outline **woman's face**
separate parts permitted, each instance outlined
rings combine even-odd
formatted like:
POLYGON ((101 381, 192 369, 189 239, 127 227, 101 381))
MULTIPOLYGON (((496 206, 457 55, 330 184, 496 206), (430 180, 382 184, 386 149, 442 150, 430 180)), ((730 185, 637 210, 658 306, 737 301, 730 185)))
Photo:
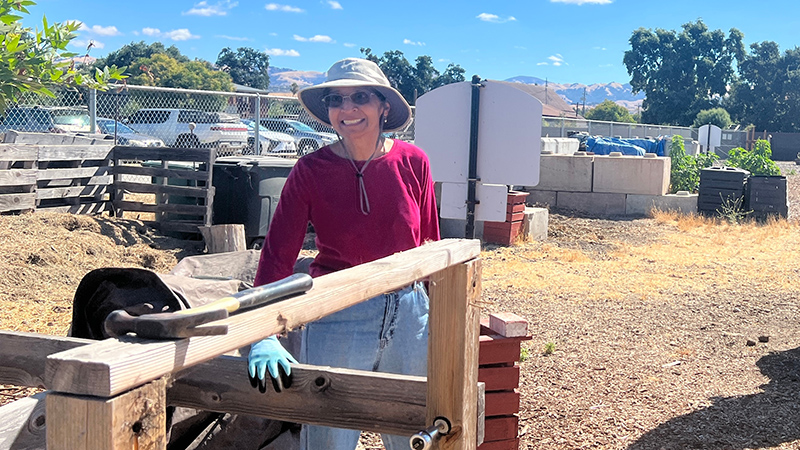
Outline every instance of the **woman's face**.
POLYGON ((333 127, 342 137, 351 139, 364 135, 376 136, 380 129, 380 124, 388 110, 388 104, 380 99, 371 89, 360 87, 341 87, 332 89, 327 95, 336 94, 344 96, 342 104, 337 107, 328 106, 328 112, 329 118, 333 127), (369 101, 365 104, 360 105, 354 102, 350 96, 358 93, 369 93, 369 101))

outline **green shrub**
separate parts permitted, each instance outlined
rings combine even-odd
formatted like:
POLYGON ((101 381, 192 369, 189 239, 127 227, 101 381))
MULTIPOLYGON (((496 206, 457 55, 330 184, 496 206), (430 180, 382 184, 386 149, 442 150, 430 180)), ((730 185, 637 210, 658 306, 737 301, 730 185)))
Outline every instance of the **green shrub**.
POLYGON ((728 158, 726 165, 747 170, 753 175, 781 175, 780 169, 775 162, 771 160, 771 148, 769 142, 765 140, 759 140, 755 143, 753 151, 749 151, 743 148, 736 148, 729 151, 728 158))
POLYGON ((694 157, 686 154, 682 136, 674 135, 670 147, 671 168, 670 193, 681 191, 695 192, 699 186, 700 170, 707 167, 711 167, 718 158, 716 154, 711 153, 705 154, 701 153, 694 157))

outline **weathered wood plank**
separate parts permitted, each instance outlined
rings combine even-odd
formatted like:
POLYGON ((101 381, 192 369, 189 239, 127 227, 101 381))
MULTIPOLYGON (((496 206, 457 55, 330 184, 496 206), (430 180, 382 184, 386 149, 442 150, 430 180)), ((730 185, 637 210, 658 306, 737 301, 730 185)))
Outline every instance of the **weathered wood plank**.
MULTIPOLYGON (((316 320, 383 293, 395 290, 449 267, 477 257, 480 252, 480 241, 448 239, 431 243, 369 263, 316 278, 312 289, 305 294, 236 315, 217 323, 229 325, 228 334, 221 336, 206 336, 180 340, 162 341, 145 340, 130 336, 115 340, 109 340, 48 356, 45 381, 51 389, 63 392, 109 397, 170 373, 201 363, 265 337, 296 328, 303 324, 316 320)), ((477 353, 477 330, 475 349, 477 353)))
POLYGON ((139 183, 120 181, 114 183, 115 189, 123 189, 130 192, 141 193, 170 194, 191 197, 205 198, 208 194, 209 187, 195 187, 177 186, 139 183))
POLYGON ((91 185, 87 186, 77 186, 53 188, 38 188, 36 194, 37 199, 41 200, 50 199, 62 199, 76 197, 86 197, 90 196, 98 199, 102 196, 110 192, 109 185, 91 185))
MULTIPOLYGON (((243 357, 222 356, 176 374, 176 379, 168 391, 168 404, 214 411, 247 414, 298 422, 409 435, 424 428, 426 393, 426 377, 419 377, 305 365, 293 365, 293 386, 276 395, 271 389, 264 395, 252 388, 247 377, 247 360, 243 357)), ((96 343, 90 340, 50 336, 31 333, 0 332, 0 358, 7 367, 0 367, 0 382, 28 386, 39 382, 44 374, 44 361, 51 352, 96 343)))
POLYGON ((0 170, 0 186, 17 186, 32 185, 36 183, 37 179, 37 171, 33 169, 7 169, 5 170, 0 170))
POLYGON ((32 396, 24 398, 0 407, 0 450, 41 450, 45 448, 46 435, 45 420, 45 391, 32 396))
POLYGON ((38 180, 38 188, 59 187, 76 187, 75 185, 87 186, 94 185, 109 185, 113 184, 113 176, 109 174, 110 175, 102 175, 85 178, 58 179, 44 180, 38 180))
MULTIPOLYGON (((36 177, 38 181, 87 178, 111 175, 112 167, 106 166, 102 166, 98 167, 68 168, 50 168, 37 171, 36 177)), ((90 183, 93 184, 101 184, 99 183, 90 183)), ((110 183, 102 183, 106 185, 110 183)))
POLYGON ((472 450, 476 448, 477 436, 477 400, 478 359, 480 324, 480 311, 476 304, 481 292, 481 269, 480 260, 472 260, 462 264, 452 266, 433 275, 430 284, 430 304, 427 403, 426 423, 433 424, 435 418, 441 416, 449 419, 453 427, 451 433, 441 439, 437 448, 442 449, 472 450))
POLYGON ((169 169, 144 167, 127 165, 116 166, 113 173, 118 174, 135 175, 153 177, 164 177, 174 179, 180 179, 204 181, 210 181, 211 173, 207 170, 191 170, 169 169))
MULTIPOLYGON (((111 208, 109 199, 104 201, 96 201, 85 203, 84 202, 67 205, 38 205, 37 210, 45 210, 49 212, 67 213, 76 214, 97 214, 110 209, 111 208)), ((80 202, 86 199, 79 199, 80 202)))
POLYGON ((166 450, 166 392, 167 380, 162 378, 113 398, 103 399, 49 392, 46 401, 46 422, 47 450, 114 450, 119 449, 166 450))
POLYGON ((115 149, 115 158, 122 160, 156 160, 181 161, 212 162, 215 157, 215 151, 212 149, 184 149, 164 147, 135 147, 117 146, 115 149))
POLYGON ((114 145, 104 145, 39 145, 38 160, 42 162, 57 161, 103 160, 111 158, 111 153, 114 145))
POLYGON ((30 193, 0 194, 0 212, 33 209, 36 207, 36 192, 30 193))
POLYGON ((35 161, 38 157, 38 146, 33 146, 14 144, 0 144, 0 161, 35 161))
POLYGON ((106 139, 107 135, 99 134, 78 136, 74 134, 49 133, 20 132, 13 130, 9 130, 5 135, 4 142, 22 144, 51 145, 86 145, 103 144, 108 145, 108 143, 113 141, 106 139))
POLYGON ((147 212, 152 213, 156 212, 177 213, 197 215, 204 215, 206 212, 206 206, 202 205, 165 204, 160 205, 141 203, 143 202, 117 201, 114 204, 116 208, 119 208, 125 211, 138 212, 147 212))

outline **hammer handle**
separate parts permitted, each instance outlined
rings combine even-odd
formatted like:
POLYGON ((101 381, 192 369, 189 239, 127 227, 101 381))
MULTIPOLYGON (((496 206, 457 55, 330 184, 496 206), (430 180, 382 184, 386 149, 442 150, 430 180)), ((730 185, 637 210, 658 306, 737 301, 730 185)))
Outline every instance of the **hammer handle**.
POLYGON ((313 279, 307 274, 298 273, 272 283, 241 291, 195 308, 178 311, 171 314, 184 314, 191 315, 223 309, 232 314, 239 310, 264 305, 283 298, 308 291, 313 286, 313 279))

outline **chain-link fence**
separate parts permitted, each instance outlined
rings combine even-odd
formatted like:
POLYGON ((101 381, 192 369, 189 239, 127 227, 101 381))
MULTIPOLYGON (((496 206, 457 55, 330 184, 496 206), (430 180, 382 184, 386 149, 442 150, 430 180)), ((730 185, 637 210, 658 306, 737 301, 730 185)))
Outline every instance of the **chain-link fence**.
MULTIPOLYGON (((203 91, 129 85, 103 92, 80 89, 57 89, 55 98, 34 94, 25 95, 0 118, 0 133, 10 130, 38 132, 55 132, 102 133, 122 146, 164 146, 188 148, 215 148, 219 156, 237 154, 302 155, 334 142, 337 138, 333 129, 317 122, 307 114, 294 96, 285 95, 203 91)), ((610 137, 639 138, 680 135, 685 139, 688 148, 696 143, 698 132, 694 128, 596 121, 561 117, 542 117, 542 137, 567 137, 577 132, 610 137)), ((747 145, 746 132, 724 130, 719 153, 727 154, 728 149, 747 145)), ((413 119, 406 128, 393 134, 395 138, 414 141, 414 123, 413 119)))

